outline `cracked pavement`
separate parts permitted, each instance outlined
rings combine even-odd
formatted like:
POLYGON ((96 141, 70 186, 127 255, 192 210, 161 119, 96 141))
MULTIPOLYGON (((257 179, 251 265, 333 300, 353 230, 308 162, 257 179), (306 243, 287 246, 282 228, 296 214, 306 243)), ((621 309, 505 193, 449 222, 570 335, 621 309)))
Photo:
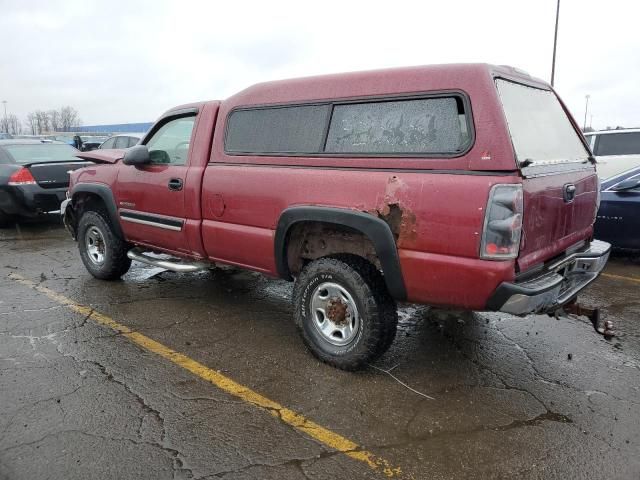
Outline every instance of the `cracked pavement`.
MULTIPOLYGON (((385 478, 362 463, 329 449, 273 416, 230 395, 169 362, 132 344, 126 338, 8 278, 13 271, 95 310, 227 376, 394 463, 417 479, 485 478, 638 478, 640 474, 640 284, 602 277, 582 296, 586 305, 603 307, 604 317, 613 320, 620 335, 608 341, 596 334, 586 318, 569 320, 538 316, 519 318, 493 313, 461 313, 403 304, 398 335, 392 349, 375 364, 434 401, 416 394, 375 368, 349 374, 321 364, 305 351, 292 321, 289 284, 242 271, 217 269, 207 273, 183 275, 135 264, 122 281, 106 283, 92 278, 84 269, 74 243, 54 218, 39 224, 21 224, 18 229, 0 231, 0 479, 282 479, 385 478)), ((640 260, 614 257, 607 270, 616 275, 640 277, 640 260)))

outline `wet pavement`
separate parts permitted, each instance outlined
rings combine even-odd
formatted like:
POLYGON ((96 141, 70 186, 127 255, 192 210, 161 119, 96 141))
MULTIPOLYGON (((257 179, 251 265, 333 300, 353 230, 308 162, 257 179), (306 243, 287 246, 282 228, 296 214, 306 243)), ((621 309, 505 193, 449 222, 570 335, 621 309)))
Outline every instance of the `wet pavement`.
POLYGON ((402 468, 402 477, 420 479, 461 478, 600 478, 640 479, 640 282, 640 260, 622 257, 611 260, 606 273, 583 295, 584 304, 603 307, 604 318, 613 320, 619 336, 609 341, 596 334, 586 318, 570 320, 538 316, 518 318, 503 314, 456 313, 405 304, 400 311, 401 322, 394 346, 373 367, 359 373, 346 373, 317 362, 305 349, 292 322, 289 284, 246 272, 217 269, 203 274, 181 275, 135 264, 121 282, 103 282, 92 278, 83 268, 75 244, 54 220, 0 231, 0 479, 191 479, 385 479, 383 474, 312 439, 268 413, 233 396, 160 357, 14 279, 12 272, 90 307, 293 410, 402 468), (399 384, 387 371, 416 391, 399 384))

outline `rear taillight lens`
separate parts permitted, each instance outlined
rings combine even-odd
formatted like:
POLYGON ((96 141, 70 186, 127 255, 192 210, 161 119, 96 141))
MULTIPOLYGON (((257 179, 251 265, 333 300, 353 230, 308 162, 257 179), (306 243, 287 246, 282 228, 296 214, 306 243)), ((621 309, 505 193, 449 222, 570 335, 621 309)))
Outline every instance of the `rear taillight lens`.
POLYGON ((29 169, 23 167, 12 174, 9 178, 8 185, 16 186, 19 185, 24 185, 37 184, 29 169))
POLYGON ((522 229, 523 199, 522 184, 499 184, 493 186, 490 193, 485 216, 484 227, 482 235, 480 257, 484 259, 498 260, 516 258, 518 254, 522 229))

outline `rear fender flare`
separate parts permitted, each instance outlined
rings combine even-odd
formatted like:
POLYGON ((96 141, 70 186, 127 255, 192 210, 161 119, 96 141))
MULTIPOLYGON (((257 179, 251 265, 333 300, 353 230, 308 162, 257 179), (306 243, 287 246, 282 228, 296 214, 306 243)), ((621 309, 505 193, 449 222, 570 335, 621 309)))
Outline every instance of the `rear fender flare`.
POLYGON ((301 206, 289 208, 283 211, 278 222, 275 235, 275 256, 277 272, 280 277, 288 280, 292 280, 287 258, 287 240, 290 229, 296 224, 302 222, 320 222, 349 227, 360 232, 370 239, 373 245, 381 266, 389 293, 397 300, 405 300, 407 296, 401 269, 398 252, 394 236, 388 224, 380 218, 359 211, 328 207, 301 206))

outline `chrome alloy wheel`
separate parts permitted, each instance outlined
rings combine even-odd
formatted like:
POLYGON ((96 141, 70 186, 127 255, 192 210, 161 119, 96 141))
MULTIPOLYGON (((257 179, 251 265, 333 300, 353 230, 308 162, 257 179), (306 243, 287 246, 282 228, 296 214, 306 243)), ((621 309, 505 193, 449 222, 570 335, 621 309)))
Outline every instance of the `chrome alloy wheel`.
POLYGON ((105 241, 102 233, 96 226, 92 226, 85 232, 85 246, 87 254, 92 263, 96 265, 103 265, 105 258, 105 241))
POLYGON ((310 305, 310 311, 314 326, 320 335, 327 341, 336 346, 344 346, 350 343, 357 334, 360 324, 360 319, 355 301, 346 289, 336 283, 326 282, 317 286, 312 295, 310 305))

